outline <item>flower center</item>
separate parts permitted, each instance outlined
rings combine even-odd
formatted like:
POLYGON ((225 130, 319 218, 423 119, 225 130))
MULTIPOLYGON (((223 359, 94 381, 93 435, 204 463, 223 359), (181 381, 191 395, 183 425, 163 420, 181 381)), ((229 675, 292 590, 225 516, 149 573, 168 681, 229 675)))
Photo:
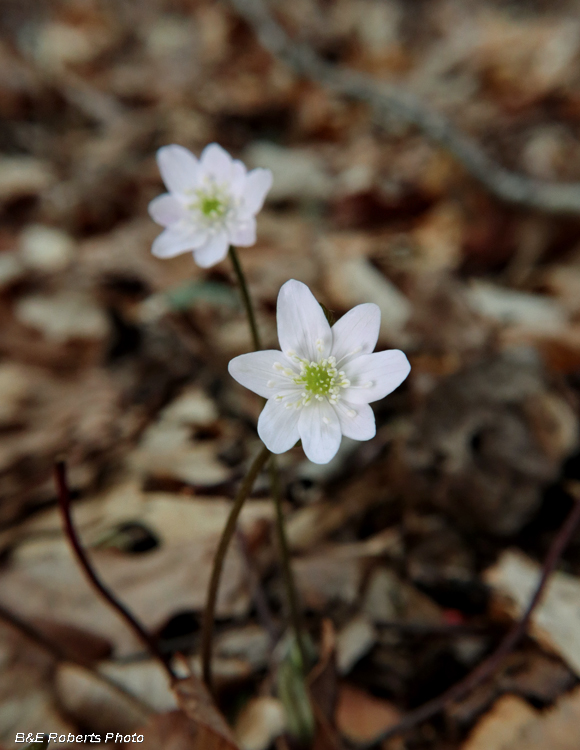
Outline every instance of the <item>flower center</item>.
POLYGON ((226 206, 216 195, 201 195, 200 200, 199 207, 203 215, 209 218, 217 218, 223 216, 226 210, 226 206))
POLYGON ((302 404, 307 405, 313 397, 318 400, 328 397, 330 403, 336 403, 339 397, 341 388, 347 388, 350 384, 343 371, 338 371, 336 367, 336 359, 332 356, 317 363, 300 360, 301 371, 299 376, 293 378, 294 383, 303 388, 302 399, 302 404))
POLYGON ((225 186, 216 184, 213 179, 206 179, 203 186, 192 192, 192 202, 188 204, 189 209, 195 213, 199 222, 209 228, 213 226, 222 224, 231 208, 231 199, 225 186))

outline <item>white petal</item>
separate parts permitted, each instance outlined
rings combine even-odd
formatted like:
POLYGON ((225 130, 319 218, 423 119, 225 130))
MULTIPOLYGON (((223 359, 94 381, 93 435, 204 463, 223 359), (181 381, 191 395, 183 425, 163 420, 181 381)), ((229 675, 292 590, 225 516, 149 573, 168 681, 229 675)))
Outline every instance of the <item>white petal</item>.
POLYGON ((344 367, 345 375, 352 384, 344 392, 344 398, 350 402, 359 404, 372 402, 381 399, 393 391, 405 380, 410 370, 410 364, 402 351, 396 350, 390 350, 381 352, 363 355, 355 358, 344 367))
POLYGON ((237 198, 241 198, 245 188, 247 171, 245 166, 240 160, 233 160, 232 165, 230 188, 230 193, 237 198))
POLYGON ((252 217, 247 220, 237 222, 230 231, 230 243, 235 246, 248 247, 256 243, 256 221, 254 217, 252 217))
POLYGON ((203 173, 211 176, 219 183, 226 183, 230 182, 232 175, 233 161, 231 157, 222 147, 215 143, 205 146, 200 158, 200 164, 203 173))
POLYGON ((228 235, 224 232, 220 232, 205 244, 194 251, 194 258, 197 265, 203 268, 208 268, 222 261, 227 255, 229 246, 228 235))
POLYGON ((199 169, 198 160, 190 151, 179 145, 171 145, 160 148, 157 153, 157 160, 162 178, 166 186, 171 193, 181 194, 188 190, 196 189, 198 183, 199 169))
POLYGON ((376 432, 376 426, 374 413, 371 407, 367 404, 354 404, 342 399, 334 406, 340 422, 341 431, 344 436, 355 440, 364 441, 369 440, 375 436, 376 432))
POLYGON ((244 195, 244 207, 249 213, 254 215, 260 211, 263 205, 266 196, 272 185, 272 173, 269 169, 257 168, 247 174, 244 195))
MULTIPOLYGON (((231 360, 228 366, 229 373, 237 382, 261 396, 268 399, 273 397, 281 390, 287 390, 291 381, 287 378, 282 376, 274 369, 274 365, 279 363, 286 367, 293 367, 283 353, 277 350, 265 350, 241 355, 231 360)), ((302 390, 296 386, 297 394, 302 390)))
POLYGON ((365 303, 357 306, 341 317, 332 327, 333 341, 331 354, 336 358, 341 367, 356 356, 373 352, 378 339, 380 324, 380 309, 375 303, 365 303))
POLYGON ((332 332, 322 309, 307 286, 301 282, 294 280, 290 280, 283 285, 280 290, 277 303, 277 325, 279 341, 283 352, 294 351, 299 357, 312 361, 317 361, 329 355, 332 341, 332 332))
POLYGON ((187 212, 181 203, 172 195, 167 193, 157 197, 150 202, 148 208, 149 215, 157 223, 165 227, 175 224, 187 217, 187 212))
POLYGON ((269 398, 259 417, 257 428, 259 437, 270 451, 277 454, 285 452, 294 446, 299 439, 298 424, 300 412, 297 408, 285 408, 285 401, 277 401, 269 398))
POLYGON ((306 456, 312 463, 323 464, 328 463, 337 453, 341 440, 341 430, 338 415, 326 399, 322 401, 314 401, 300 410, 300 418, 298 422, 298 430, 306 456))
POLYGON ((152 254, 157 257, 165 259, 174 257, 197 247, 204 241, 204 234, 201 232, 195 232, 185 233, 176 231, 173 229, 165 229, 154 241, 152 245, 152 254))

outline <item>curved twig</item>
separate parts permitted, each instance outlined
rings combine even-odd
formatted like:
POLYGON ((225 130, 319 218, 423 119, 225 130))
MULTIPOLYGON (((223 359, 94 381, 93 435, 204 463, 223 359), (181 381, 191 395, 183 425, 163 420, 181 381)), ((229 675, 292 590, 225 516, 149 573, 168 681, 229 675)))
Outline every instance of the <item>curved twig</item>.
POLYGON ((406 714, 401 721, 384 732, 381 737, 372 739, 374 744, 405 732, 442 711, 450 703, 456 701, 465 696, 490 677, 499 667, 503 659, 509 654, 526 632, 533 613, 541 598, 551 575, 554 571, 565 549, 571 540, 580 522, 580 494, 578 485, 570 489, 575 501, 569 514, 554 540, 546 556, 538 584, 525 612, 507 633, 494 652, 469 674, 440 695, 406 714))
POLYGON ((368 75, 327 63, 308 46, 291 40, 287 33, 272 17, 264 0, 229 0, 237 11, 254 29, 262 45, 278 58, 293 68, 298 74, 321 84, 326 88, 348 98, 369 104, 379 125, 390 124, 393 116, 417 127, 428 138, 443 147, 459 161, 491 194, 508 203, 553 214, 580 214, 580 183, 552 183, 534 179, 504 168, 487 155, 475 141, 463 133, 444 116, 431 108, 410 92, 398 86, 377 80, 368 75))
POLYGON ((66 466, 63 460, 55 464, 54 474, 58 491, 59 505, 65 529, 65 533, 77 560, 90 582, 100 594, 121 616, 144 644, 155 659, 160 662, 167 674, 171 683, 178 679, 171 667, 170 660, 170 655, 162 653, 155 639, 151 636, 134 616, 101 581, 92 566, 83 548, 72 519, 70 508, 70 494, 66 476, 66 466))

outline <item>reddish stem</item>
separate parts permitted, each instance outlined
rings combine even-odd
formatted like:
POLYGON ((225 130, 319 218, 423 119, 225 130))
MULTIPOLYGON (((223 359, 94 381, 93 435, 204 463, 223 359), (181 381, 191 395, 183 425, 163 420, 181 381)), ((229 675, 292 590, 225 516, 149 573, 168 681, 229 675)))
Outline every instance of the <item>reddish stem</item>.
POLYGON ((70 493, 66 476, 66 466, 64 461, 60 461, 55 464, 54 474, 58 491, 59 505, 63 520, 66 536, 80 566, 83 570, 90 582, 98 592, 121 616, 144 644, 154 658, 160 662, 172 684, 177 678, 170 665, 170 656, 162 653, 156 641, 145 629, 125 605, 120 602, 116 597, 101 581, 92 566, 82 546, 72 520, 70 506, 70 493))

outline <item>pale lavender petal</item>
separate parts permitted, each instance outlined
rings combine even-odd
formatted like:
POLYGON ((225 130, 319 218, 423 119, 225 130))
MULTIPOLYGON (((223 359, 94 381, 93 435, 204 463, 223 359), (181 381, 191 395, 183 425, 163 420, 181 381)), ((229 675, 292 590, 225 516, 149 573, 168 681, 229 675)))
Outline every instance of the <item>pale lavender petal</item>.
MULTIPOLYGON (((275 365, 279 363, 286 368, 292 368, 291 364, 282 352, 275 350, 265 350, 241 355, 231 360, 228 366, 229 373, 239 383, 261 396, 268 399, 273 397, 283 390, 287 391, 291 382, 288 378, 283 376, 275 369, 275 365)), ((296 385, 295 389, 298 395, 302 389, 296 385)))
POLYGON ((157 257, 165 259, 174 257, 187 251, 194 250, 204 241, 205 237, 204 232, 192 232, 188 233, 178 232, 172 229, 165 229, 154 241, 152 245, 152 254, 157 257))
POLYGON ((380 324, 380 309, 376 304, 366 303, 357 306, 341 317, 332 327, 333 343, 331 354, 335 357, 340 367, 344 365, 358 355, 371 353, 374 349, 378 339, 380 324))
POLYGON ((169 145, 159 149, 157 153, 157 161, 162 178, 170 193, 182 194, 187 191, 195 189, 198 184, 199 168, 198 161, 192 153, 183 147, 178 145, 169 145))
POLYGON ((321 307, 307 286, 301 282, 294 280, 290 280, 281 287, 278 297, 277 308, 277 325, 279 341, 283 352, 293 351, 300 357, 309 361, 317 361, 329 355, 332 341, 332 332, 321 307))
POLYGON ((173 225, 187 217, 187 213, 182 203, 170 194, 166 193, 157 197, 150 202, 148 208, 149 215, 157 223, 165 227, 173 225))
POLYGON ((367 404, 353 404, 341 398, 334 407, 338 416, 342 433, 344 436, 355 440, 364 441, 368 440, 374 437, 376 433, 376 426, 374 413, 371 407, 367 404))
POLYGON ((285 408, 286 400, 279 401, 269 399, 261 413, 258 422, 257 429, 259 437, 270 451, 277 454, 285 452, 294 446, 299 439, 298 426, 300 411, 295 408, 285 408))
POLYGON ((332 405, 326 399, 322 401, 313 401, 301 409, 298 424, 298 430, 306 457, 314 463, 321 464, 328 463, 337 453, 341 440, 341 431, 339 419, 332 405))
POLYGON ((256 243, 256 221, 254 217, 249 218, 249 219, 237 222, 230 231, 230 241, 233 246, 248 247, 256 243))
POLYGON ((231 181, 233 165, 231 156, 221 147, 216 142, 205 147, 200 158, 200 164, 203 173, 211 176, 219 183, 225 183, 231 181))
POLYGON ((272 185, 272 172, 268 169, 258 168, 249 172, 246 178, 244 197, 244 207, 249 213, 254 215, 260 211, 264 203, 265 198, 272 185))
POLYGON ((229 246, 228 235, 224 232, 220 232, 203 245, 195 249, 194 257, 196 264, 203 268, 208 268, 222 261, 227 255, 229 246))
POLYGON ((405 380, 410 370, 410 365, 404 353, 398 350, 390 350, 376 353, 361 355, 345 365, 343 369, 351 385, 343 393, 346 400, 358 404, 369 403, 383 398, 394 390, 405 380))

